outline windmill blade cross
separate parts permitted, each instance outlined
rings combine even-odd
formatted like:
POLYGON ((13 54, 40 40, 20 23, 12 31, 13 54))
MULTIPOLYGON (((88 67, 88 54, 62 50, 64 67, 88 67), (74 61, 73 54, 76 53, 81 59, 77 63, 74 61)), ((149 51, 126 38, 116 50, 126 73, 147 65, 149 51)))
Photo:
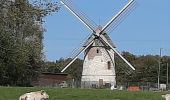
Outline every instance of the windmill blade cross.
POLYGON ((105 37, 101 34, 100 37, 100 39, 104 42, 117 54, 128 66, 134 70, 136 69, 122 56, 111 44, 110 44, 105 37))
POLYGON ((94 28, 95 29, 96 28, 96 24, 91 22, 93 22, 93 21, 88 19, 87 16, 86 18, 84 14, 83 16, 83 14, 78 12, 77 10, 73 8, 74 7, 70 5, 72 4, 70 3, 66 0, 62 0, 60 1, 70 12, 77 18, 88 28, 93 32, 95 32, 94 28))
POLYGON ((107 40, 110 39, 108 35, 108 38, 105 36, 104 35, 104 31, 110 27, 110 25, 120 19, 122 14, 126 13, 127 10, 134 4, 134 0, 131 0, 114 16, 101 30, 99 29, 96 30, 95 28, 96 28, 94 24, 91 24, 90 20, 81 13, 79 12, 75 9, 73 7, 70 2, 67 1, 69 0, 61 0, 60 2, 76 17, 87 27, 92 31, 92 35, 89 37, 93 37, 89 39, 92 39, 88 41, 86 46, 81 48, 80 50, 66 66, 61 72, 64 72, 78 57, 81 53, 91 46, 94 42, 94 38, 97 37, 98 37, 107 45, 124 61, 128 66, 134 70, 136 69, 120 54, 114 47, 110 40, 107 40))

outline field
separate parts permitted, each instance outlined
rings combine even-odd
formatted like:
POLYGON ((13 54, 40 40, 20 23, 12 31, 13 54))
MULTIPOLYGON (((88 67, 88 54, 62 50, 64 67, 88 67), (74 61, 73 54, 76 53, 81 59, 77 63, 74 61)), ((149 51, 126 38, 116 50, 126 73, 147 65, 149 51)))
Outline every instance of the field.
POLYGON ((49 95, 50 96, 49 100, 163 100, 161 96, 161 94, 165 94, 161 92, 137 92, 119 91, 102 90, 98 89, 68 89, 50 88, 33 88, 15 87, 0 87, 0 100, 18 100, 19 96, 27 92, 42 90, 42 89, 46 91, 49 95))

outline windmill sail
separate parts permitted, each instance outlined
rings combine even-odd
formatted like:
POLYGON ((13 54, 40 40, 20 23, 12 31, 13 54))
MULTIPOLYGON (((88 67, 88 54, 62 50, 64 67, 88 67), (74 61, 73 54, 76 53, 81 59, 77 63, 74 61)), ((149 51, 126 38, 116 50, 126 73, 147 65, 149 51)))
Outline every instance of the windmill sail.
POLYGON ((110 44, 103 35, 100 35, 101 40, 105 43, 118 55, 128 66, 134 70, 136 69, 122 56, 111 44, 110 44))
POLYGON ((60 2, 75 16, 88 28, 93 32, 94 32, 94 28, 95 30, 97 25, 93 22, 95 21, 90 20, 82 11, 81 13, 79 9, 79 11, 75 8, 71 2, 72 1, 65 0, 61 0, 60 2))
POLYGON ((123 61, 122 60, 118 55, 115 55, 115 65, 117 70, 115 71, 121 71, 116 73, 118 73, 123 72, 121 73, 126 73, 126 75, 129 75, 133 73, 133 70, 123 61))
POLYGON ((134 7, 135 1, 136 0, 130 0, 129 3, 128 3, 115 15, 103 28, 101 32, 106 31, 108 28, 109 27, 114 23, 124 17, 121 16, 125 14, 126 13, 128 12, 126 11, 131 10, 128 8, 132 8, 133 5, 134 7))
POLYGON ((118 25, 124 21, 127 17, 128 16, 134 11, 137 6, 137 2, 135 1, 129 6, 127 6, 129 7, 125 9, 127 10, 123 10, 125 11, 118 16, 120 17, 117 17, 105 31, 109 33, 111 33, 118 25))
POLYGON ((78 52, 74 55, 72 59, 61 72, 63 72, 76 60, 80 54, 93 44, 94 40, 93 38, 86 46, 82 46, 78 52))

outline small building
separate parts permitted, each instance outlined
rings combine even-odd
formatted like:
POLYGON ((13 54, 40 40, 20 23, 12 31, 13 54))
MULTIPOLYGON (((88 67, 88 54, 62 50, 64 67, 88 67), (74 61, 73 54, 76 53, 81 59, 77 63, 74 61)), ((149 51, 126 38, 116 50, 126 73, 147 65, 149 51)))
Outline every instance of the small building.
POLYGON ((62 73, 42 73, 39 77, 37 81, 37 86, 53 87, 62 87, 59 85, 63 85, 63 83, 66 84, 66 82, 68 79, 68 74, 62 73))

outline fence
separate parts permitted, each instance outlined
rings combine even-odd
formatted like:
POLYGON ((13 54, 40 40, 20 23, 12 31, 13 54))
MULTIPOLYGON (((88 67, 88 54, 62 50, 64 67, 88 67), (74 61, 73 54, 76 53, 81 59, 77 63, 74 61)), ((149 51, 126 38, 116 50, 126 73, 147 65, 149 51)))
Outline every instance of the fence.
MULTIPOLYGON (((158 85, 157 83, 149 82, 128 82, 123 84, 117 83, 117 84, 115 88, 115 89, 120 90, 128 90, 129 87, 138 87, 140 91, 155 91, 162 90, 162 91, 166 90, 170 90, 170 84, 166 85, 167 84, 160 84, 160 88, 158 90, 158 85)), ((55 85, 55 86, 63 88, 63 87, 72 88, 84 88, 95 89, 93 88, 98 89, 109 89, 111 88, 111 84, 107 83, 102 85, 99 85, 99 83, 94 84, 94 82, 89 82, 91 81, 87 82, 73 81, 67 81, 69 82, 64 82, 57 85, 55 85), (68 85, 65 85, 66 84, 68 85)))

